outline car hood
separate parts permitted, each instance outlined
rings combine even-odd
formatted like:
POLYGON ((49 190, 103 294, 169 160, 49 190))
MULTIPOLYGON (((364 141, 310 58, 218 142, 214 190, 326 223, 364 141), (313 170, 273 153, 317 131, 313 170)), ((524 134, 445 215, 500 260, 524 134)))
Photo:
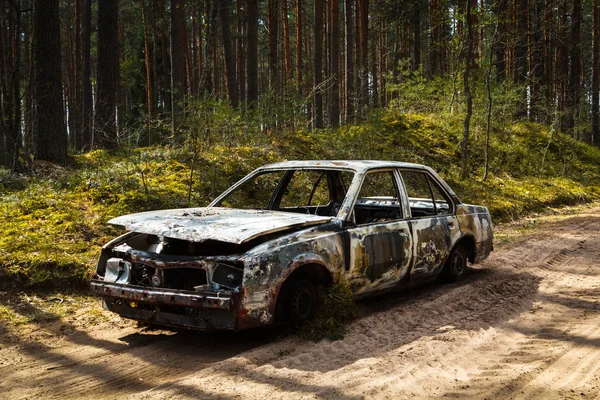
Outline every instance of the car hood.
POLYGON ((122 216, 109 220, 109 224, 123 226, 130 231, 195 242, 202 242, 208 240, 214 240, 237 244, 243 243, 263 235, 291 229, 321 224, 329 221, 333 218, 315 215, 265 210, 245 210, 214 207, 151 211, 122 216))

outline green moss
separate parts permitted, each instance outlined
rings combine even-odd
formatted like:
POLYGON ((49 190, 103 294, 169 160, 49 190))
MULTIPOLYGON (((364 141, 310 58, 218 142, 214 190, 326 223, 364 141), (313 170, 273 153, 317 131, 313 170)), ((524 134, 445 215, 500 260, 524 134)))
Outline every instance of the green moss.
MULTIPOLYGON (((364 123, 317 131, 284 129, 260 135, 258 125, 240 125, 244 119, 228 110, 227 118, 213 119, 212 124, 222 124, 213 131, 223 135, 210 137, 210 142, 189 141, 178 147, 152 147, 111 151, 98 150, 73 157, 75 167, 58 169, 45 176, 29 177, 0 170, 0 283, 10 287, 84 285, 93 272, 95 261, 103 244, 119 233, 119 229, 107 226, 107 220, 123 214, 161 208, 204 206, 233 183, 258 166, 286 159, 389 159, 427 164, 437 170, 464 202, 487 205, 496 221, 506 220, 546 208, 585 202, 600 198, 600 150, 560 133, 553 133, 544 125, 527 122, 504 126, 499 124, 492 126, 490 142, 490 173, 486 182, 482 181, 485 144, 484 123, 475 115, 469 146, 469 177, 460 176, 460 146, 462 131, 462 116, 442 112, 430 114, 405 114, 395 111, 372 113, 364 123), (189 186, 192 162, 194 166, 193 181, 189 186), (250 137, 243 134, 245 129, 256 134, 250 137)), ((199 119, 197 123, 205 127, 207 122, 199 119)))

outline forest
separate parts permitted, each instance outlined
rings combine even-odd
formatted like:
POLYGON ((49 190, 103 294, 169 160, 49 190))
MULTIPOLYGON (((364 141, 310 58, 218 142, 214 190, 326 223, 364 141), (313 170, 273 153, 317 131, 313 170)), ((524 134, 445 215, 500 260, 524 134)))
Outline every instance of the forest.
POLYGON ((600 198, 599 97, 600 8, 597 0, 435 0, 377 1, 355 0, 219 0, 0 0, 0 276, 3 286, 16 287, 88 284, 101 246, 117 233, 105 223, 118 215, 154 209, 203 206, 249 171, 266 163, 289 159, 384 159, 421 163, 435 168, 464 201, 488 206, 495 221, 515 220, 524 215, 600 198))
POLYGON ((68 155, 101 148, 132 147, 184 142, 194 117, 204 105, 214 101, 257 123, 259 136, 287 129, 318 129, 363 121, 371 110, 391 107, 420 112, 442 111, 465 114, 461 140, 463 164, 467 163, 471 118, 474 106, 498 122, 525 120, 543 123, 592 145, 599 143, 600 39, 599 5, 597 0, 432 0, 378 1, 356 0, 235 0, 129 0, 3 0, 0 12, 0 164, 14 171, 25 171, 34 159, 66 164, 68 155))

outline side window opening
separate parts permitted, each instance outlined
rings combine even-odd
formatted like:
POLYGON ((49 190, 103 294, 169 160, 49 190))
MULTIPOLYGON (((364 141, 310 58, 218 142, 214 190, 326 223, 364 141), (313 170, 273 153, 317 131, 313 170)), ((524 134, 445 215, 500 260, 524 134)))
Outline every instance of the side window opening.
POLYGON ((359 225, 363 224, 376 223, 397 220, 402 218, 400 202, 393 172, 392 171, 370 172, 365 177, 354 207, 355 222, 359 225))
POLYGON ((450 200, 439 187, 426 173, 413 171, 402 171, 401 173, 405 186, 409 200, 412 217, 424 217, 449 214, 452 210, 450 200))
POLYGON ((428 178, 432 190, 435 203, 436 214, 441 215, 450 214, 452 211, 451 203, 449 199, 437 184, 430 178, 428 178))

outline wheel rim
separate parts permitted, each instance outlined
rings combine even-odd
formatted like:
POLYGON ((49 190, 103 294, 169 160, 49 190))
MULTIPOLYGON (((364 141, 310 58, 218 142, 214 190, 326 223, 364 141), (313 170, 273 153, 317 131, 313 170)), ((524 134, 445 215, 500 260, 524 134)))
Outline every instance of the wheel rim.
POLYGON ((313 312, 314 306, 314 301, 312 292, 308 286, 304 284, 299 284, 301 285, 296 286, 293 293, 291 298, 293 319, 295 323, 299 323, 303 322, 311 317, 313 312))
POLYGON ((452 268, 456 276, 461 276, 464 272, 466 267, 464 258, 461 252, 455 252, 453 259, 453 263, 452 268))

